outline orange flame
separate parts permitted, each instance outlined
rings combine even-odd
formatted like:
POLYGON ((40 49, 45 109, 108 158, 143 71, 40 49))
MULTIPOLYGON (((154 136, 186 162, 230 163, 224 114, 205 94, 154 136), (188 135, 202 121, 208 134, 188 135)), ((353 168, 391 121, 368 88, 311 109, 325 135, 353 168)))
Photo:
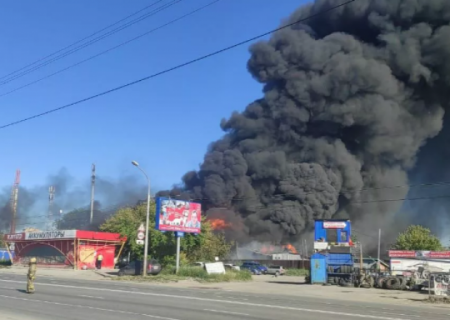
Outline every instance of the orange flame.
POLYGON ((289 250, 290 253, 294 254, 298 254, 298 252, 292 244, 288 244, 283 247, 288 250, 289 250))
POLYGON ((214 231, 215 230, 222 230, 231 227, 231 224, 226 222, 225 220, 216 218, 214 219, 209 219, 209 221, 214 231))
MULTIPOLYGON (((269 255, 280 250, 280 246, 269 245, 265 245, 264 247, 263 245, 259 251, 259 252, 263 254, 269 255)), ((292 244, 289 244, 281 246, 281 250, 282 249, 289 251, 292 254, 298 254, 298 252, 292 244)))

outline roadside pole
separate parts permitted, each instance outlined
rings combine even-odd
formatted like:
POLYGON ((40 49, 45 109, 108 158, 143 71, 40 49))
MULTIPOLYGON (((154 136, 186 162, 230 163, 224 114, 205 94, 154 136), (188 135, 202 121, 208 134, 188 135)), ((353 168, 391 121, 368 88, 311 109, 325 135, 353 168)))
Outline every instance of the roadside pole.
POLYGON ((380 272, 380 255, 381 239, 381 229, 379 229, 378 238, 378 245, 377 262, 377 271, 380 272))
POLYGON ((180 263, 180 251, 181 237, 185 236, 184 235, 184 232, 175 232, 175 236, 177 240, 176 245, 176 272, 178 275, 180 263))

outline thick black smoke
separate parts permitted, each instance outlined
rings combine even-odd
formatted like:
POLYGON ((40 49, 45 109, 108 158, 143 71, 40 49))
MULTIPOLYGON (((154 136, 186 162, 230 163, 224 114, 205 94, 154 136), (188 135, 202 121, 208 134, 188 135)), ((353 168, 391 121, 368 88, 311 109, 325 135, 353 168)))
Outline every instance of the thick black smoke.
MULTIPOLYGON (((357 0, 351 4, 314 19, 278 32, 268 41, 261 41, 251 46, 248 69, 254 78, 264 85, 262 98, 252 103, 242 112, 236 112, 227 120, 222 120, 221 127, 226 133, 223 138, 211 145, 199 170, 185 174, 183 181, 191 198, 203 199, 204 206, 211 211, 218 207, 232 208, 241 215, 250 237, 274 242, 293 241, 312 228, 314 218, 351 217, 356 223, 355 229, 364 234, 376 235, 379 227, 385 229, 392 227, 392 218, 403 201, 379 201, 390 199, 402 199, 408 195, 408 173, 415 165, 420 148, 441 131, 450 96, 450 0, 357 0)), ((318 0, 297 10, 286 22, 291 23, 339 4, 344 0, 318 0)), ((447 145, 438 145, 443 150, 447 145)))
MULTIPOLYGON (((32 187, 26 187, 20 186, 19 190, 16 223, 16 232, 27 228, 48 229, 58 227, 62 229, 95 229, 119 207, 125 205, 135 205, 137 201, 146 198, 147 189, 141 182, 143 177, 123 176, 117 179, 107 179, 98 174, 95 183, 95 199, 93 224, 89 224, 90 216, 90 204, 91 188, 89 167, 87 168, 86 177, 78 181, 70 175, 67 169, 63 168, 56 173, 49 176, 45 184, 32 187), (52 208, 52 217, 48 219, 49 207, 49 186, 55 187, 54 201, 52 208)), ((11 208, 10 204, 11 188, 6 186, 0 192, 0 232, 9 232, 11 221, 11 208)), ((26 172, 22 172, 22 180, 26 180, 26 172)), ((11 178, 13 182, 14 175, 11 178)))

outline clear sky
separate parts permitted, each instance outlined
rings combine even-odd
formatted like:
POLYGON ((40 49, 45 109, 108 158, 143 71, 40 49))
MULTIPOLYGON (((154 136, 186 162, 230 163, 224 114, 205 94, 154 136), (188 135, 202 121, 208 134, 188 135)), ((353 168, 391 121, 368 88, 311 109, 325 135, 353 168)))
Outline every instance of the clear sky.
MULTIPOLYGON (((156 189, 167 188, 178 182, 186 171, 199 167, 209 143, 221 136, 220 120, 236 110, 242 110, 249 103, 260 96, 262 87, 247 73, 248 46, 243 46, 212 58, 120 91, 44 117, 1 130, 0 187, 11 186, 17 167, 22 170, 22 185, 31 187, 45 184, 48 176, 56 173, 64 166, 77 180, 89 179, 91 163, 96 162, 98 175, 114 178, 136 172, 129 162, 135 158, 149 174, 156 189)), ((10 82, 0 81, 0 125, 69 103, 156 72, 253 36, 279 26, 280 22, 305 1, 297 0, 223 0, 189 17, 120 48, 65 72, 5 96, 1 96, 4 93, 50 74, 154 28, 213 0, 184 0, 169 8, 128 28, 62 59, 10 82)), ((0 11, 2 48, 0 55, 0 78, 83 38, 156 1, 144 0, 122 1, 117 0, 75 1, 43 0, 4 1, 0 11)), ((165 0, 153 8, 171 1, 165 0)))

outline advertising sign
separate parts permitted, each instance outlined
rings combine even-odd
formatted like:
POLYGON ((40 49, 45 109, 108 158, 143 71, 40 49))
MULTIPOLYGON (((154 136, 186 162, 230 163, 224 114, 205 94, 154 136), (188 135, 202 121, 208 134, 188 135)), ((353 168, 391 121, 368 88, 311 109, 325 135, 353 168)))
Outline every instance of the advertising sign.
POLYGON ((323 223, 323 227, 326 229, 344 229, 346 227, 346 223, 341 221, 324 221, 323 223))
POLYGON ((450 259, 450 251, 425 251, 393 250, 389 250, 388 254, 390 258, 410 258, 441 259, 450 259))
POLYGON ((156 200, 156 218, 155 229, 161 231, 169 231, 191 233, 200 233, 201 229, 201 204, 192 202, 159 197, 156 200))
POLYGON ((76 237, 76 230, 60 230, 58 231, 53 231, 31 232, 26 232, 25 235, 25 240, 37 240, 58 239, 71 239, 76 237))
POLYGON ((25 238, 25 234, 23 233, 17 233, 13 234, 5 234, 4 236, 4 240, 9 241, 17 241, 24 240, 25 238))
POLYGON ((436 272, 450 272, 450 259, 446 260, 443 259, 439 260, 419 259, 395 258, 391 258, 390 263, 391 271, 393 275, 403 275, 407 276, 413 274, 414 274, 417 279, 428 279, 429 273, 436 272))

